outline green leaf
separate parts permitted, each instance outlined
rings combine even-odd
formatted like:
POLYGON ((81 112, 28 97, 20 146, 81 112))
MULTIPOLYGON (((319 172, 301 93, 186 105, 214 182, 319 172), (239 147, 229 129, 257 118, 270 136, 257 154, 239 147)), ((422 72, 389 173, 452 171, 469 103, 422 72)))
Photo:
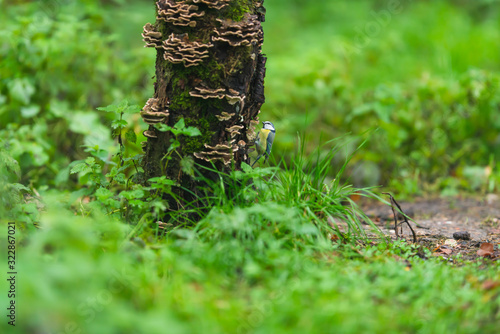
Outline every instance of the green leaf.
POLYGON ((128 200, 131 200, 140 198, 144 197, 144 191, 140 189, 135 189, 137 190, 126 191, 122 191, 119 196, 128 200))
POLYGON ((182 171, 187 174, 191 176, 195 175, 194 174, 194 161, 192 157, 190 156, 186 156, 182 158, 180 162, 181 168, 182 171))
POLYGON ((131 129, 127 131, 125 135, 125 138, 127 141, 135 144, 137 141, 137 136, 133 129, 131 129))
POLYGON ((242 162, 241 165, 242 170, 246 173, 252 173, 254 171, 252 167, 246 163, 242 162))
POLYGON ((21 190, 31 193, 31 189, 21 184, 17 183, 12 183, 14 184, 10 184, 10 186, 18 191, 22 191, 21 190))
POLYGON ((181 118, 174 126, 175 129, 178 130, 183 130, 185 127, 185 123, 184 118, 181 118))
POLYGON ((16 181, 20 179, 21 177, 21 169, 19 164, 18 161, 13 158, 7 154, 1 151, 0 152, 0 171, 6 171, 7 175, 7 176, 10 180, 14 180, 16 181))
POLYGON ((114 112, 116 113, 119 108, 119 106, 115 105, 109 105, 105 107, 98 107, 97 110, 108 112, 114 112))
POLYGON ((88 173, 92 171, 91 167, 89 166, 85 163, 80 163, 71 168, 70 172, 71 174, 82 173, 88 173))
POLYGON ((159 123, 157 124, 155 124, 155 128, 162 132, 167 132, 172 130, 172 128, 171 127, 166 125, 167 124, 159 123))
POLYGON ((162 176, 160 177, 150 178, 148 181, 152 183, 155 183, 165 185, 176 185, 176 182, 172 180, 168 179, 164 176, 162 176))
POLYGON ((180 142, 178 140, 172 139, 171 141, 171 145, 168 150, 169 151, 175 150, 176 148, 180 147, 180 142))
POLYGON ((11 98, 20 102, 26 105, 30 103, 32 95, 35 93, 35 87, 26 79, 14 79, 8 83, 9 91, 11 98))
POLYGON ((125 113, 136 113, 140 112, 141 108, 140 106, 136 105, 130 105, 132 106, 128 106, 122 111, 125 113))
POLYGON ((40 111, 40 106, 36 105, 32 105, 25 107, 21 107, 21 113, 22 117, 27 118, 31 118, 37 115, 40 111))
POLYGON ((95 165, 96 161, 95 163, 95 158, 93 157, 87 157, 89 158, 85 159, 85 163, 91 166, 95 165))
POLYGON ((112 122, 111 127, 114 129, 122 129, 126 127, 128 123, 124 120, 116 120, 112 122))
POLYGON ((201 134, 201 133, 199 129, 195 127, 186 127, 182 132, 182 134, 193 137, 196 136, 200 136, 201 134))
POLYGON ((114 195, 113 192, 105 188, 99 188, 95 193, 98 200, 102 202, 109 198, 110 198, 114 195))

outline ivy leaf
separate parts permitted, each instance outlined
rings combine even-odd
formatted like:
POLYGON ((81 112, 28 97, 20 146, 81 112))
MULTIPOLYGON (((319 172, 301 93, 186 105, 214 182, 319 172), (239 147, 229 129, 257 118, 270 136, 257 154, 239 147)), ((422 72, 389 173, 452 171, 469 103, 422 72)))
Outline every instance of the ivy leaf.
POLYGON ((131 129, 127 131, 125 135, 125 138, 127 141, 135 144, 137 141, 137 137, 134 131, 134 130, 131 129))

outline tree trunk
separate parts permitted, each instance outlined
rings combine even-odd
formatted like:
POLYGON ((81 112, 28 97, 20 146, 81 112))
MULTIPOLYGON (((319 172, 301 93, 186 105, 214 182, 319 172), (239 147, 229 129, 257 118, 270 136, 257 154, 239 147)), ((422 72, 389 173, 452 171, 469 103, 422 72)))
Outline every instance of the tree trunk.
MULTIPOLYGON (((147 178, 162 176, 177 181, 179 185, 196 193, 197 185, 190 173, 191 162, 209 166, 213 162, 220 172, 232 168, 240 168, 242 162, 249 162, 247 147, 253 142, 260 108, 264 102, 264 81, 266 57, 262 54, 263 32, 261 24, 264 20, 265 11, 262 0, 157 0, 157 19, 155 24, 145 24, 143 35, 147 47, 153 47, 157 49, 155 93, 153 98, 149 99, 141 114, 149 129, 144 133, 148 139, 144 146, 145 154, 144 167, 147 178), (157 129, 163 124, 173 127, 180 119, 184 119, 186 127, 196 127, 202 134, 198 136, 175 135, 172 131, 162 132, 157 129), (181 144, 174 149, 168 150, 174 141, 181 144)), ((192 200, 187 192, 178 191, 180 196, 188 201, 192 200)), ((214 177, 203 169, 197 169, 207 177, 214 177)))

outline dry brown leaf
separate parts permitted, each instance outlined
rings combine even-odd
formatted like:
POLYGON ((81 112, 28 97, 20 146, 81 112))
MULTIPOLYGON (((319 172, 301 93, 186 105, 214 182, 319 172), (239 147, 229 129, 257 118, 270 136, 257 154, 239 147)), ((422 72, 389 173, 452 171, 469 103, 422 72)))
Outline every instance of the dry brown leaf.
POLYGON ((490 243, 484 243, 479 247, 481 248, 477 251, 477 255, 479 256, 488 257, 492 257, 493 255, 494 249, 494 245, 490 243))
POLYGON ((358 194, 353 194, 349 195, 350 199, 355 202, 359 202, 361 198, 362 197, 358 194))
POLYGON ((453 251, 452 249, 441 247, 443 246, 438 246, 433 250, 434 256, 448 255, 452 253, 453 251))
POLYGON ((498 281, 486 280, 482 285, 482 289, 485 290, 493 290, 500 287, 500 281, 498 281))

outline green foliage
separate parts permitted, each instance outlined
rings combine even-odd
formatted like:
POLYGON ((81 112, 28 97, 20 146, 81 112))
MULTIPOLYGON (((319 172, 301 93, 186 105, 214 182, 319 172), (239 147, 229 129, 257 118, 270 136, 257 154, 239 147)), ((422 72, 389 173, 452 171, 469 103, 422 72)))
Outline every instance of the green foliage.
MULTIPOLYGON (((356 185, 381 185, 400 188, 403 192, 419 193, 426 183, 437 184, 437 190, 447 190, 441 184, 447 177, 454 177, 459 185, 458 190, 474 190, 462 171, 471 166, 488 167, 491 155, 498 162, 498 105, 500 96, 498 50, 495 46, 500 36, 500 7, 497 2, 453 1, 414 2, 400 1, 400 12, 382 20, 381 15, 389 10, 389 1, 368 1, 342 2, 326 0, 309 4, 305 2, 277 0, 269 5, 265 26, 266 38, 263 49, 269 58, 266 80, 266 103, 261 110, 273 121, 279 132, 275 145, 276 152, 285 151, 292 152, 295 132, 306 130, 310 145, 316 146, 317 132, 324 132, 323 138, 334 138, 349 132, 356 136, 370 129, 379 129, 372 134, 363 151, 357 154, 349 172, 356 185), (417 187, 406 188, 407 179, 419 181, 417 187), (373 180, 357 180, 361 174, 373 175, 373 180)), ((499 175, 498 167, 493 166, 493 175, 499 175)), ((490 186, 483 183, 480 188, 485 189, 490 186)), ((494 189, 498 190, 498 184, 495 180, 494 189)))
MULTIPOLYGON (((147 99, 149 86, 143 85, 151 70, 146 67, 153 61, 154 55, 140 48, 140 33, 143 21, 127 18, 127 25, 136 29, 133 33, 138 35, 137 48, 118 53, 115 49, 128 45, 109 29, 120 27, 123 20, 116 16, 116 12, 99 9, 100 2, 93 0, 81 1, 64 1, 24 2, 6 6, 0 13, 0 104, 0 136, 8 142, 8 153, 22 165, 22 182, 38 185, 62 186, 70 183, 65 168, 71 160, 83 158, 84 152, 79 148, 82 144, 90 146, 98 144, 108 149, 113 145, 110 136, 106 116, 93 112, 94 108, 108 101, 121 100, 125 96, 141 103, 147 99), (58 173, 65 169, 63 176, 58 173)), ((121 127, 125 123, 118 121, 114 126, 121 127)))

